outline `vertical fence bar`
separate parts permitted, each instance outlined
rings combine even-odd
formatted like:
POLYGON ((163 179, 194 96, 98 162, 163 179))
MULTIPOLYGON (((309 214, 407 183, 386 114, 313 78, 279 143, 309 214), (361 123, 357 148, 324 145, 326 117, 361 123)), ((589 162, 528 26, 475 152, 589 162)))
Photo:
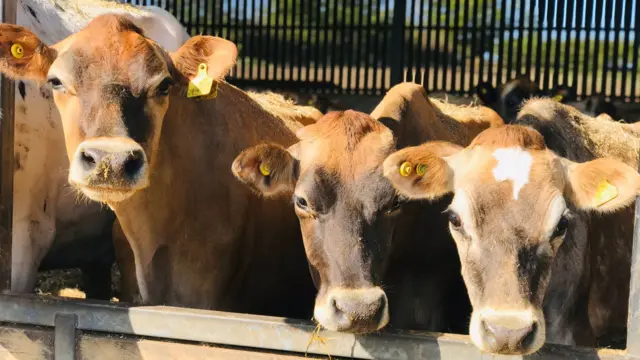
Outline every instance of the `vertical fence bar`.
POLYGON ((438 89, 439 90, 451 91, 451 77, 448 73, 452 70, 451 65, 451 52, 449 49, 450 40, 449 38, 450 32, 449 28, 451 27, 450 19, 451 9, 451 0, 445 0, 446 5, 445 8, 445 18, 444 23, 440 30, 443 34, 444 41, 443 46, 441 50, 439 50, 442 55, 442 88, 438 89))
POLYGON ((628 66, 630 62, 629 56, 630 38, 631 33, 632 7, 632 3, 624 3, 624 32, 622 64, 621 83, 621 88, 622 90, 621 95, 623 100, 630 96, 627 90, 628 66))
POLYGON ((537 22, 536 26, 537 31, 536 33, 537 37, 536 50, 536 57, 535 61, 533 65, 535 69, 535 82, 540 85, 542 82, 542 61, 543 45, 542 38, 543 40, 544 19, 546 8, 546 0, 537 0, 538 7, 537 8, 537 22))
MULTIPOLYGON (((602 68, 601 91, 605 95, 607 92, 607 87, 609 68, 610 46, 610 37, 611 27, 613 12, 613 8, 610 4, 606 4, 609 6, 605 6, 604 17, 604 32, 603 45, 602 68)), ((620 3, 617 0, 616 3, 620 3)))
POLYGON ((633 55, 633 60, 630 97, 630 101, 635 101, 636 97, 637 75, 640 70, 639 65, 640 51, 640 5, 636 0, 635 7, 635 15, 634 26, 635 34, 634 38, 633 55))
MULTIPOLYGON (((356 83, 355 87, 357 91, 361 91, 363 87, 363 80, 360 74, 362 68, 365 77, 363 78, 368 79, 368 69, 367 64, 362 62, 363 57, 362 54, 368 47, 368 43, 367 39, 369 26, 365 27, 364 24, 364 13, 367 9, 363 0, 360 4, 360 11, 359 13, 356 37, 356 43, 355 47, 356 53, 355 63, 356 83)), ((369 22, 371 21, 369 13, 369 22)))
MULTIPOLYGON (((471 91, 474 87, 477 80, 475 79, 476 71, 476 63, 477 43, 476 45, 478 26, 477 22, 478 12, 478 1, 473 1, 472 14, 467 14, 470 10, 469 6, 469 1, 466 1, 467 6, 465 9, 466 14, 471 16, 471 31, 464 31, 463 33, 465 36, 465 41, 467 38, 467 34, 470 32, 471 37, 470 42, 470 54, 468 57, 470 63, 469 66, 469 82, 468 86, 463 89, 466 91, 471 91)), ((468 23, 468 19, 465 19, 465 25, 469 24, 468 23)), ((466 47, 466 40, 462 47, 466 47)))
MULTIPOLYGON (((391 40, 391 52, 393 55, 391 61, 391 86, 399 83, 403 81, 404 55, 404 40, 405 28, 406 0, 396 0, 393 12, 393 18, 391 40)), ((388 5, 387 7, 386 11, 389 11, 388 5)))
MULTIPOLYGON (((0 100, 2 107, 2 119, 0 127, 0 145, 2 161, 0 168, 0 290, 10 290, 11 286, 12 219, 13 213, 13 188, 14 166, 14 122, 15 100, 15 84, 7 77, 1 75, 0 82, 0 100)), ((2 3, 2 23, 16 23, 17 0, 0 0, 2 3)))
POLYGON ((460 94, 469 89, 466 85, 467 74, 467 70, 466 63, 468 58, 468 39, 469 35, 473 36, 474 32, 469 31, 469 1, 464 1, 463 17, 463 21, 462 26, 459 26, 456 31, 456 38, 462 34, 462 45, 460 57, 461 59, 461 68, 460 85, 458 89, 460 94))
POLYGON ((480 44, 480 51, 479 68, 478 81, 479 83, 485 81, 485 61, 484 57, 486 49, 485 50, 486 44, 486 32, 487 34, 486 27, 487 29, 486 23, 488 11, 488 0, 486 0, 481 3, 483 3, 482 8, 481 25, 480 29, 481 33, 480 44))
POLYGON ((496 36, 496 30, 497 12, 498 8, 497 1, 499 0, 493 0, 492 4, 491 19, 490 32, 491 36, 490 36, 488 44, 489 48, 489 59, 488 63, 489 67, 488 72, 488 82, 497 86, 501 84, 499 77, 494 83, 494 44, 496 36))
MULTIPOLYGON (((545 14, 544 14, 546 41, 544 45, 545 49, 545 62, 543 76, 542 91, 550 89, 551 73, 551 59, 552 41, 551 34, 552 32, 553 8, 551 8, 552 4, 552 0, 545 0, 545 14)), ((540 64, 536 65, 540 67, 540 64)))
MULTIPOLYGON (((613 61, 611 72, 610 87, 610 96, 613 98, 618 97, 617 86, 618 85, 617 78, 618 73, 620 70, 619 63, 620 65, 620 30, 623 28, 622 23, 622 15, 624 4, 624 2, 620 1, 616 1, 615 11, 613 23, 614 39, 614 47, 612 59, 613 61)), ((624 64, 625 59, 622 57, 622 63, 624 64)))
MULTIPOLYGON (((554 23, 556 37, 555 42, 555 49, 554 53, 552 57, 553 65, 553 73, 552 82, 551 86, 556 86, 559 84, 561 64, 561 56, 565 58, 569 55, 566 53, 561 55, 561 46, 563 23, 564 14, 565 6, 565 0, 557 0, 557 2, 554 7, 555 7, 554 18, 553 25, 554 23)), ((565 74, 568 69, 566 67, 562 70, 565 74)), ((566 81, 564 84, 566 85, 566 81)))
POLYGON ((434 46, 433 50, 435 54, 434 58, 435 62, 433 70, 433 82, 431 87, 430 85, 430 90, 434 90, 439 88, 441 89, 444 87, 438 85, 438 81, 441 71, 440 61, 442 54, 442 49, 440 40, 441 30, 441 18, 442 0, 437 0, 437 4, 435 9, 431 12, 435 17, 436 23, 434 27, 435 33, 435 39, 434 46))
MULTIPOLYGON (((364 92, 370 95, 371 91, 371 80, 374 80, 377 77, 376 66, 371 67, 371 48, 373 23, 373 0, 368 0, 367 3, 368 6, 367 11, 367 16, 364 18, 368 18, 366 28, 363 27, 365 46, 364 53, 363 62, 361 66, 365 66, 365 75, 364 92), (374 79, 371 79, 372 76, 374 79)), ((374 61, 376 60, 374 56, 374 61)))
MULTIPOLYGON (((534 35, 537 33, 534 31, 535 23, 535 17, 536 9, 539 8, 539 1, 531 1, 523 0, 523 6, 526 6, 527 3, 529 3, 529 11, 528 33, 527 54, 525 64, 526 69, 525 74, 531 79, 531 71, 532 63, 534 56, 533 51, 534 35)), ((536 47, 536 52, 539 54, 540 48, 536 47)), ((537 75, 535 81, 538 82, 537 75)))
MULTIPOLYGON (((507 50, 507 68, 506 74, 507 80, 512 78, 514 66, 513 61, 514 38, 515 40, 514 33, 516 30, 515 21, 516 17, 515 13, 516 7, 516 0, 510 0, 510 6, 511 4, 509 15, 509 40, 507 50)), ((503 9, 503 14, 506 13, 506 9, 503 9)))
MULTIPOLYGON (((450 70, 451 68, 451 86, 450 91, 458 94, 462 87, 457 85, 458 75, 458 36, 461 32, 460 31, 459 17, 460 13, 460 0, 455 0, 455 4, 453 10, 453 23, 449 25, 448 33, 453 35, 453 41, 451 53, 450 57, 451 61, 450 70)), ((462 69, 459 77, 464 80, 464 74, 462 69)), ((462 58, 464 62, 464 57, 462 57, 462 58)), ((451 6, 451 3, 448 4, 451 6)))
POLYGON ((585 17, 585 26, 586 30, 583 60, 582 81, 582 90, 581 92, 583 97, 587 96, 588 92, 588 87, 587 87, 589 71, 589 58, 591 41, 592 29, 592 23, 594 14, 593 11, 594 0, 586 0, 585 17))
POLYGON ((594 94, 597 92, 597 83, 600 63, 599 59, 600 51, 600 40, 602 28, 602 17, 604 2, 603 0, 596 0, 595 15, 595 32, 594 43, 593 56, 591 89, 591 93, 594 94))
POLYGON ((435 56, 432 57, 432 38, 433 33, 432 22, 434 11, 434 1, 427 1, 428 11, 426 11, 427 20, 426 23, 426 45, 425 60, 426 64, 423 85, 425 89, 430 90, 431 88, 430 84, 431 84, 430 80, 432 71, 437 73, 437 70, 434 66, 434 61, 435 56))
POLYGON ((500 8, 500 15, 499 30, 497 31, 498 41, 498 59, 496 79, 497 83, 500 84, 507 82, 505 81, 503 72, 504 66, 504 42, 505 38, 504 33, 506 29, 506 0, 502 0, 500 8))
POLYGON ((410 4, 409 18, 408 31, 408 48, 406 49, 407 53, 407 62, 406 60, 407 68, 406 75, 405 81, 413 81, 419 64, 414 63, 414 56, 415 44, 414 40, 415 22, 415 0, 409 0, 410 4))
POLYGON ((347 90, 352 91, 353 87, 352 81, 351 81, 356 48, 354 40, 354 36, 356 31, 355 16, 356 0, 351 0, 351 8, 349 20, 348 35, 347 49, 346 53, 348 54, 348 61, 346 60, 343 62, 347 69, 346 74, 347 75, 346 88, 347 90))
POLYGON ((518 30, 518 41, 516 53, 516 66, 515 64, 516 71, 516 75, 519 75, 523 73, 522 68, 523 53, 525 22, 525 11, 526 3, 522 0, 520 0, 519 5, 518 30))
MULTIPOLYGON (((575 30, 574 43, 573 66, 572 73, 573 73, 571 85, 575 87, 576 91, 578 91, 578 80, 580 77, 580 61, 582 57, 580 53, 581 49, 581 41, 583 37, 584 31, 584 24, 582 21, 584 13, 584 1, 580 1, 572 0, 576 1, 575 18, 575 30)), ((584 78, 582 81, 584 82, 584 78)))

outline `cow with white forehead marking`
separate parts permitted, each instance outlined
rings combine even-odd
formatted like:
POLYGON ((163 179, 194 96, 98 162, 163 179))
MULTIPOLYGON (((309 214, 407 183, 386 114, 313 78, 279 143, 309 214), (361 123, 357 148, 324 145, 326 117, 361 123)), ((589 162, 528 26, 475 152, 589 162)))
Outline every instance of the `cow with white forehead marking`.
POLYGON ((451 156, 452 143, 428 143, 396 152, 385 159, 384 172, 400 193, 411 198, 437 198, 453 192, 454 197, 448 211, 451 231, 459 251, 463 276, 474 308, 469 330, 472 341, 483 351, 501 354, 526 354, 536 352, 545 341, 563 344, 594 345, 597 338, 625 329, 629 283, 633 209, 629 206, 640 191, 640 177, 636 169, 639 135, 630 126, 611 122, 601 124, 570 107, 547 100, 531 100, 523 108, 516 122, 531 126, 513 125, 483 131, 467 148, 460 148, 451 156), (401 176, 398 168, 405 163, 426 168, 424 175, 401 176), (440 155, 445 148, 448 155, 440 155))
MULTIPOLYGON (((15 292, 33 292, 38 269, 80 267, 84 271, 83 287, 88 297, 107 299, 111 297, 110 288, 111 267, 114 257, 111 236, 111 228, 114 217, 103 205, 78 200, 78 196, 67 187, 68 160, 64 152, 65 146, 60 117, 52 98, 51 90, 35 82, 24 80, 16 83, 14 203, 11 290, 15 292)), ((178 49, 189 37, 177 19, 163 9, 155 7, 139 7, 111 2, 92 0, 72 0, 62 1, 40 0, 20 0, 17 9, 17 24, 27 26, 41 39, 48 44, 56 43, 82 28, 95 16, 105 13, 117 13, 125 15, 145 30, 148 35, 170 51, 178 49)))

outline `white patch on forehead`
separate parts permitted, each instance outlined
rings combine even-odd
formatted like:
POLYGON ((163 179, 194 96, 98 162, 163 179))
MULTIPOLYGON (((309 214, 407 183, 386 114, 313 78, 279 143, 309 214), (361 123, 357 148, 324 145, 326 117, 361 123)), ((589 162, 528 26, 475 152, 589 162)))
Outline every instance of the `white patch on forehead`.
POLYGON ((500 182, 510 180, 513 182, 513 196, 514 200, 518 200, 519 193, 523 186, 528 183, 532 162, 532 157, 529 152, 521 148, 517 148, 504 148, 498 149, 493 152, 493 156, 497 159, 498 163, 493 172, 495 179, 500 182))

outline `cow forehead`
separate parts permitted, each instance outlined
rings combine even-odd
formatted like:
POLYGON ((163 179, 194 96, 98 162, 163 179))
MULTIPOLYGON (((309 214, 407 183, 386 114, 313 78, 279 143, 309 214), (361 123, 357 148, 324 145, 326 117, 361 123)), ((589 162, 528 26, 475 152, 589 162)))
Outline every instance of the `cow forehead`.
POLYGON ((557 158, 547 150, 533 150, 516 147, 478 147, 473 150, 468 163, 469 168, 456 184, 456 193, 461 192, 467 199, 460 203, 471 208, 463 210, 475 219, 472 220, 479 231, 483 228, 495 235, 501 232, 507 234, 515 229, 531 236, 535 233, 541 231, 551 205, 557 197, 562 197, 564 185, 564 177, 557 158))
POLYGON ((168 74, 167 65, 162 55, 152 42, 136 31, 126 30, 110 30, 98 33, 91 28, 87 28, 56 45, 59 55, 50 69, 50 73, 63 72, 77 86, 82 87, 82 85, 93 86, 114 83, 142 87, 148 81, 150 76, 161 74, 168 74))

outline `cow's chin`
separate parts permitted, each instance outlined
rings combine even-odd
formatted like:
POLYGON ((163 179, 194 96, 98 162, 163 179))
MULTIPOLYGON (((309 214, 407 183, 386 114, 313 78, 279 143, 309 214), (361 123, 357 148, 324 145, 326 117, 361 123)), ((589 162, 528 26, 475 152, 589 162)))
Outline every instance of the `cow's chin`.
POLYGON ((87 198, 94 201, 111 205, 121 202, 130 198, 136 193, 146 187, 126 188, 107 188, 103 187, 97 188, 94 187, 80 186, 75 185, 76 189, 87 198))

